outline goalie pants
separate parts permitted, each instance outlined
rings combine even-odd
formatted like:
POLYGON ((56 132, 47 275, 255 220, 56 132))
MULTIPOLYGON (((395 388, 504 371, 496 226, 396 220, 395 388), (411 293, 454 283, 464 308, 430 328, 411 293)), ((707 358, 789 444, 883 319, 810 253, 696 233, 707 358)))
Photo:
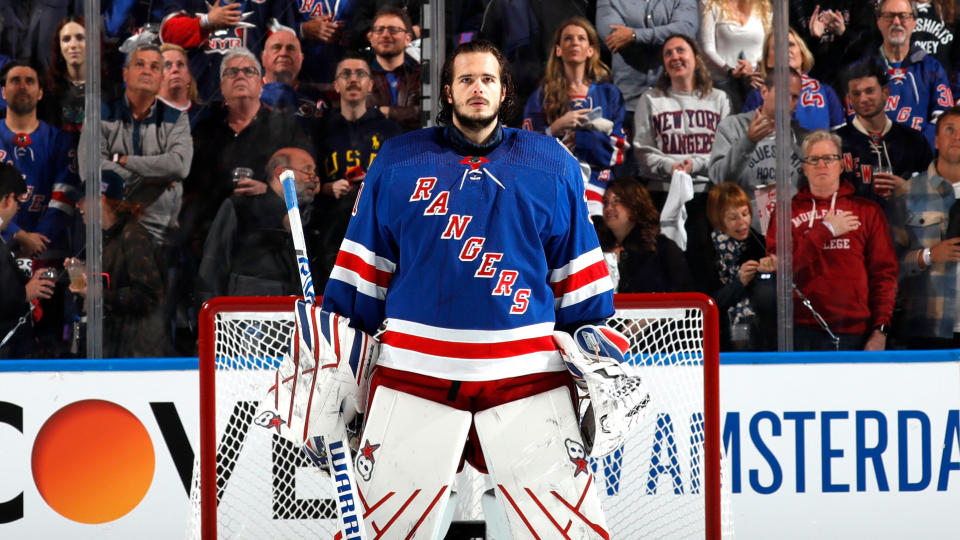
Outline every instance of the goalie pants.
MULTIPOLYGON (((566 371, 537 373, 516 377, 487 381, 452 381, 381 366, 377 366, 372 376, 367 408, 368 412, 378 386, 383 386, 464 411, 475 413, 506 403, 531 396, 560 387, 567 387, 575 410, 577 410, 577 393, 570 374, 566 371)), ((474 423, 471 423, 459 469, 463 468, 464 459, 483 474, 488 472, 474 423)))

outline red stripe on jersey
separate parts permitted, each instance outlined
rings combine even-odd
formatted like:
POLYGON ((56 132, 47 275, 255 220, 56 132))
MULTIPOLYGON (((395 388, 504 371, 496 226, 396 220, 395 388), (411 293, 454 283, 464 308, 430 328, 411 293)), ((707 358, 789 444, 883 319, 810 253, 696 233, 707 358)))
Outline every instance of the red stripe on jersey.
POLYGON ((565 294, 577 290, 587 284, 591 283, 609 274, 605 260, 600 260, 593 264, 584 268, 562 280, 551 284, 555 298, 560 298, 565 294))
POLYGON ((489 343, 471 343, 444 341, 401 333, 387 330, 383 335, 381 343, 394 347, 432 355, 466 359, 506 358, 526 354, 557 350, 551 335, 519 340, 489 343))
POLYGON ((603 194, 587 189, 586 192, 586 197, 588 201, 596 201, 602 203, 603 199, 603 194))
POLYGON ((381 270, 367 263, 357 255, 341 250, 338 254, 336 262, 336 266, 355 272, 363 279, 372 283, 380 287, 387 287, 392 277, 392 273, 381 270))

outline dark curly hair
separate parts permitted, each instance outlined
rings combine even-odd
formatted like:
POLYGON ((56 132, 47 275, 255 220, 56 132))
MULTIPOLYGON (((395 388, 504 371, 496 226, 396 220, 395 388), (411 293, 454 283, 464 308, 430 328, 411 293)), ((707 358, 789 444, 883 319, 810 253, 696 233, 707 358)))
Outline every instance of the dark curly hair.
POLYGON ((452 125, 453 111, 453 104, 448 102, 446 98, 446 88, 452 87, 453 77, 453 64, 457 56, 468 53, 491 53, 496 59, 500 67, 500 81, 505 93, 505 97, 499 109, 499 120, 503 122, 512 116, 517 106, 517 98, 515 84, 510 70, 509 63, 499 49, 491 42, 484 40, 475 40, 460 45, 446 60, 442 68, 440 90, 438 98, 439 105, 436 121, 440 125, 452 125))
MULTIPOLYGON (((607 185, 605 193, 615 195, 619 198, 622 205, 628 209, 630 219, 635 223, 634 228, 639 234, 639 245, 625 247, 647 251, 656 251, 657 242, 656 238, 660 231, 660 214, 653 202, 647 190, 637 179, 627 177, 614 179, 607 185)), ((615 241, 611 232, 608 238, 601 238, 601 246, 605 249, 612 248, 615 241)))

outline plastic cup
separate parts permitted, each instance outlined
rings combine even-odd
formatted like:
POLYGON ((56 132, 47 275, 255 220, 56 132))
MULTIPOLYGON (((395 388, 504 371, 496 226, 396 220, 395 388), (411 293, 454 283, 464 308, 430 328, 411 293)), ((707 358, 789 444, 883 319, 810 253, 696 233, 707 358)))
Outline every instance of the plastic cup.
POLYGON ((85 285, 85 266, 83 262, 77 259, 68 259, 64 265, 69 275, 70 281, 70 287, 76 289, 82 289, 85 285))

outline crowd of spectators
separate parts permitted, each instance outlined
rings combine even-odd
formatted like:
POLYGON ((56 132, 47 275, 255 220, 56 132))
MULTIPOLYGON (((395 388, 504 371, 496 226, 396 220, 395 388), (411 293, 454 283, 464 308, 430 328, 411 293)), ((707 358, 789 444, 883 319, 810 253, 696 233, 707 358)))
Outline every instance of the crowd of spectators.
MULTIPOLYGON (((959 345, 960 174, 960 49, 956 0, 790 1, 788 38, 789 88, 775 88, 773 10, 770 0, 522 0, 475 0, 445 3, 446 47, 482 38, 494 42, 513 64, 519 107, 504 123, 557 138, 580 161, 589 209, 619 293, 697 291, 713 296, 720 306, 723 349, 764 350, 775 347, 776 219, 776 144, 789 144, 797 349, 951 348, 959 345), (789 91, 789 142, 775 138, 776 93, 789 91)), ((88 66, 82 2, 0 2, 0 357, 65 357, 83 354, 86 283, 68 280, 63 264, 86 259, 84 229, 87 148, 100 148, 106 353, 112 356, 195 355, 198 308, 213 296, 294 294, 299 289, 278 177, 285 168, 294 170, 313 274, 321 287, 334 264, 364 176, 385 140, 427 124, 421 100, 421 3, 413 0, 315 0, 102 2, 101 60, 88 66), (102 77, 101 137, 92 141, 84 121, 85 82, 92 69, 102 77)))

